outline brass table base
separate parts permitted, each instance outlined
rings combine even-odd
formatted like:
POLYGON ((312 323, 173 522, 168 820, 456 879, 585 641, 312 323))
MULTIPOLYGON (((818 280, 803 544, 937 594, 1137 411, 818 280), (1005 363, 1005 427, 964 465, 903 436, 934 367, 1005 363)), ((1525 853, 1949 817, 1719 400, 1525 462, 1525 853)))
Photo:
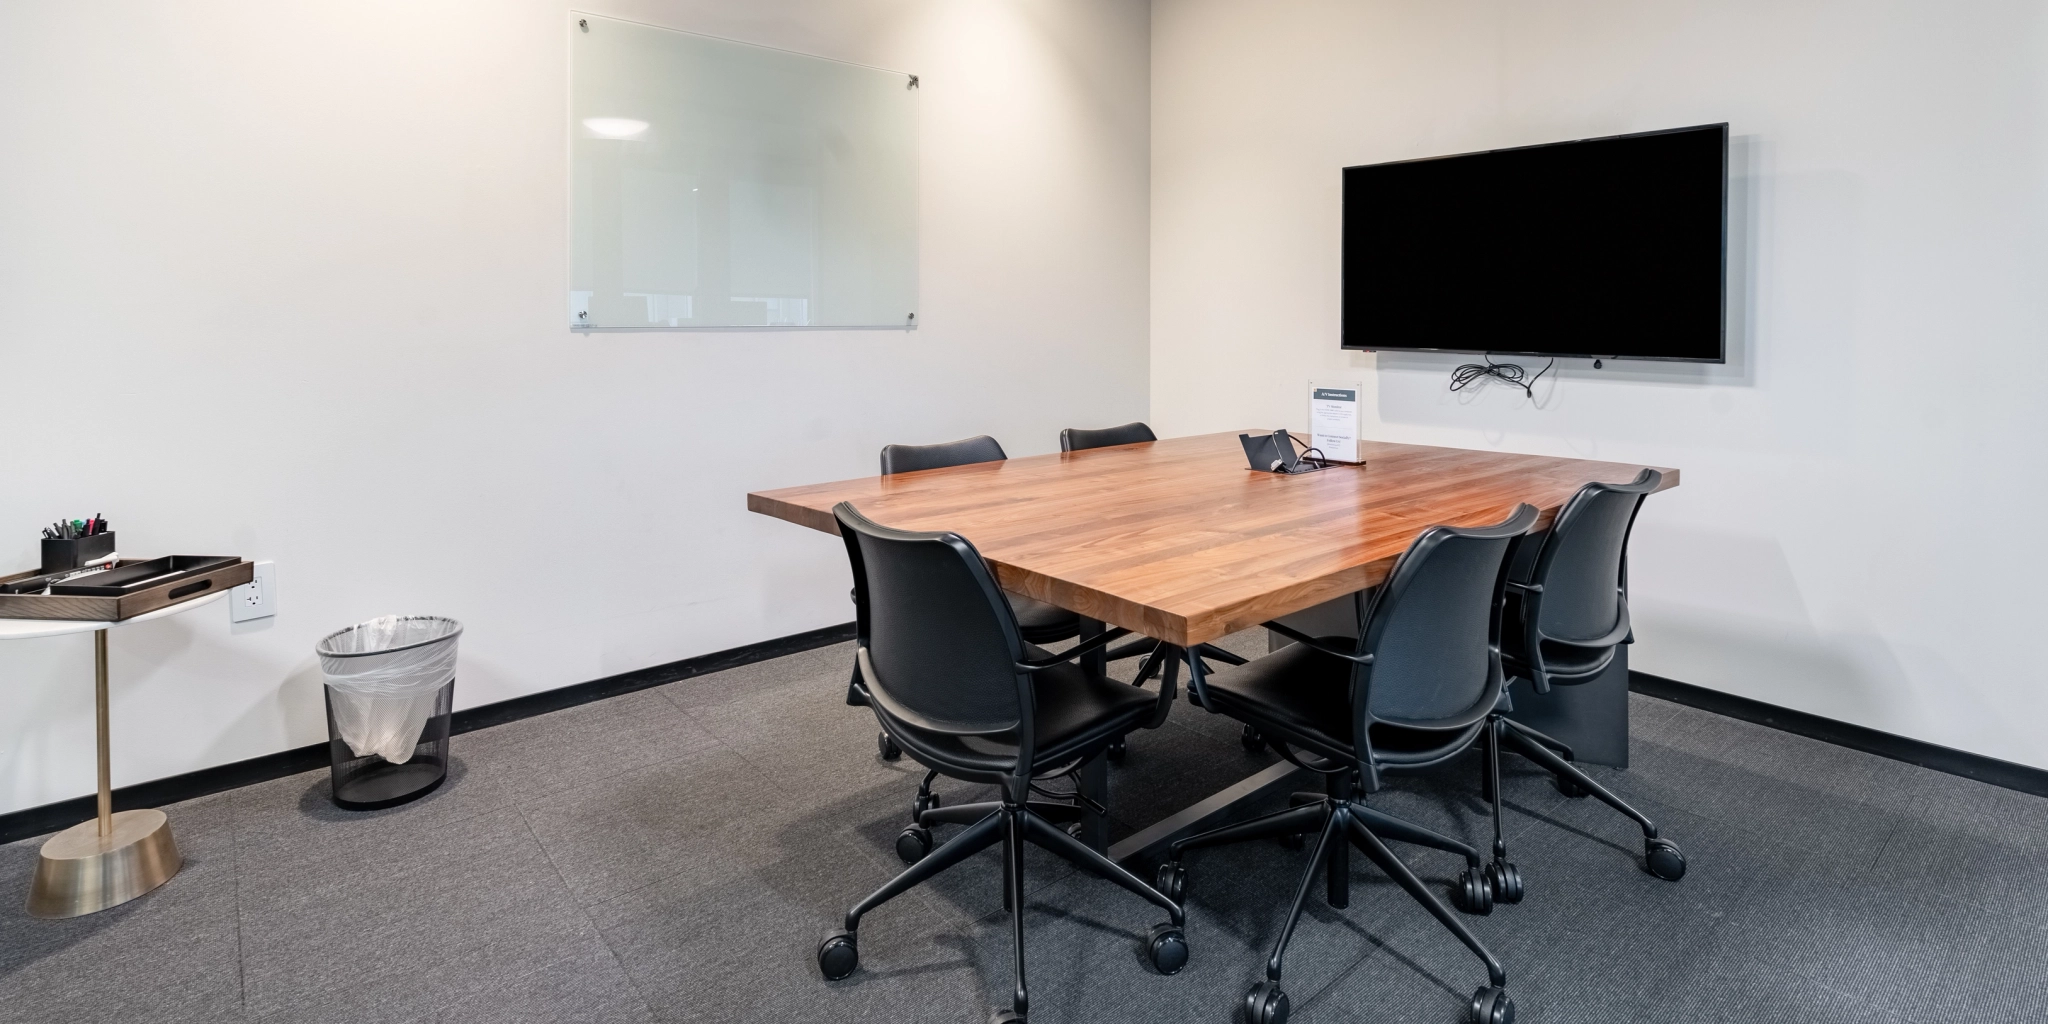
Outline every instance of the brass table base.
POLYGON ((102 838, 97 817, 52 836, 43 846, 28 901, 28 912, 37 918, 58 919, 80 916, 113 907, 143 895, 176 875, 183 861, 175 845, 165 813, 154 809, 122 811, 111 816, 111 834, 102 838))

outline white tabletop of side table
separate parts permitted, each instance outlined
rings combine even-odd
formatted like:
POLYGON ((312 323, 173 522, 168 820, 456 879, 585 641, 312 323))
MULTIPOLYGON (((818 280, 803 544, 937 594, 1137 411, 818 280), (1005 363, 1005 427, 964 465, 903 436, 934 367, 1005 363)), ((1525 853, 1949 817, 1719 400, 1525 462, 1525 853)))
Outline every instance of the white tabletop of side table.
POLYGON ((226 597, 229 592, 224 590, 195 599, 174 604, 123 620, 112 621, 0 618, 0 640, 34 638, 92 631, 130 625, 184 612, 226 597))

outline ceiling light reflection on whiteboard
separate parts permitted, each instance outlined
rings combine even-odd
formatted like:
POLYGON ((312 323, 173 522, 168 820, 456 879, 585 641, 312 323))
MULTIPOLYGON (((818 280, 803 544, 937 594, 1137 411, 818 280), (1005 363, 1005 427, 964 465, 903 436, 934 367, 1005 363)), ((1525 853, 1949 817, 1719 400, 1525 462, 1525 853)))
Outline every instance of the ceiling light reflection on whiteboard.
POLYGON ((594 117, 584 119, 583 125, 594 134, 600 137, 616 139, 635 139, 644 133, 649 127, 649 123, 641 120, 615 117, 594 117))

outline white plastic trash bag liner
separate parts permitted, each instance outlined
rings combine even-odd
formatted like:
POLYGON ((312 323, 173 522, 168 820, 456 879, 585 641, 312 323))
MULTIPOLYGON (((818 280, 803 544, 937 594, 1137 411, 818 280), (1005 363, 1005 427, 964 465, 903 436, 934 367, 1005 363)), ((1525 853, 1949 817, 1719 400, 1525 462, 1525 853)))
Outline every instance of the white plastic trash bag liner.
POLYGON ((332 633, 316 644, 337 729, 356 757, 375 754, 396 765, 411 759, 435 704, 438 691, 454 678, 461 625, 453 619, 435 616, 385 616, 332 633))

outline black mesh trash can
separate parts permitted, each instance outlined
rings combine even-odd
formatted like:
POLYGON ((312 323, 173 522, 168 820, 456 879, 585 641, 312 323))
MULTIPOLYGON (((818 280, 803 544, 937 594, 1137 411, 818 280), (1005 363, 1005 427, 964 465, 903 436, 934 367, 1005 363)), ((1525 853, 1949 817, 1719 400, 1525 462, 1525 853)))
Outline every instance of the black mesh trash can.
POLYGON ((333 801, 345 809, 364 810, 398 805, 432 792, 446 777, 457 643, 462 628, 455 620, 432 616, 388 616, 332 633, 316 646, 326 678, 325 697, 329 734, 333 801))
POLYGON ((445 779, 454 683, 452 679, 435 692, 433 710, 408 761, 395 764, 376 753, 358 757, 337 730, 334 712, 334 696, 330 687, 326 696, 330 744, 332 792, 334 804, 349 810, 370 810, 398 805, 431 793, 445 779))

